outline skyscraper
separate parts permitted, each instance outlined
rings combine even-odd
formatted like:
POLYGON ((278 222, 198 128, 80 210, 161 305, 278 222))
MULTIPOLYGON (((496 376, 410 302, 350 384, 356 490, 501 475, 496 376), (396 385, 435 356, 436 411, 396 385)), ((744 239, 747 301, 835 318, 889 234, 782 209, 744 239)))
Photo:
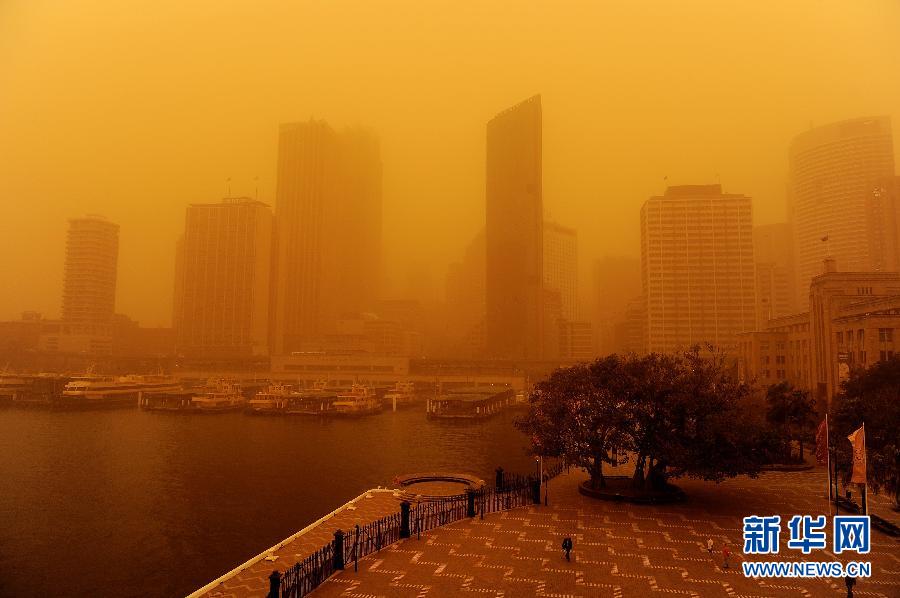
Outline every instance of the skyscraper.
POLYGON ((543 283, 545 288, 559 292, 561 307, 561 316, 567 320, 575 320, 578 315, 578 287, 577 234, 575 230, 552 222, 544 222, 543 253, 543 283))
POLYGON ((368 310, 379 297, 381 276, 382 170, 378 140, 370 133, 358 128, 337 132, 322 120, 281 125, 279 136, 276 215, 278 243, 278 270, 276 288, 276 353, 284 353, 316 347, 323 335, 332 333, 341 315, 368 310))
POLYGON ((743 195, 723 193, 720 185, 688 185, 669 187, 663 196, 650 197, 641 208, 642 285, 646 302, 647 351, 668 352, 686 349, 695 344, 710 343, 717 350, 733 350, 737 333, 753 329, 755 322, 755 296, 751 199, 743 195))
POLYGON ((543 224, 542 201, 542 121, 540 96, 534 96, 496 115, 487 125, 486 172, 486 340, 488 354, 494 358, 516 359, 540 359, 543 351, 543 224))
POLYGON ((789 172, 789 208, 793 231, 797 281, 798 305, 807 306, 807 293, 812 277, 822 273, 823 257, 833 257, 842 271, 868 272, 875 271, 896 271, 898 267, 898 253, 895 206, 882 203, 875 191, 880 181, 888 180, 894 173, 893 141, 889 117, 873 117, 844 121, 815 128, 796 137, 790 147, 789 172))
POLYGON ((753 227, 753 240, 756 277, 757 327, 762 330, 769 320, 793 313, 795 293, 793 287, 792 255, 793 251, 790 228, 786 222, 753 227))
POLYGON ((115 305, 117 275, 118 241, 119 226, 99 216, 90 215, 83 218, 70 219, 67 235, 62 303, 62 316, 63 332, 66 337, 65 349, 73 352, 108 353, 111 347, 111 328, 115 305))
POLYGON ((643 302, 641 298, 641 261, 637 258, 618 256, 606 256, 595 261, 593 266, 593 300, 592 313, 595 337, 594 342, 600 355, 618 352, 640 352, 643 348, 643 336, 641 332, 644 318, 641 313, 643 302))
POLYGON ((174 322, 179 353, 190 357, 209 358, 237 358, 268 355, 270 339, 270 300, 273 240, 273 217, 269 205, 247 198, 233 198, 210 204, 193 204, 187 208, 183 239, 179 241, 174 322))
POLYGON ((466 247, 462 260, 449 266, 445 286, 445 299, 447 307, 446 328, 446 335, 449 341, 448 353, 455 357, 465 357, 469 358, 483 355, 484 350, 485 300, 486 267, 485 262, 485 233, 482 228, 466 247))

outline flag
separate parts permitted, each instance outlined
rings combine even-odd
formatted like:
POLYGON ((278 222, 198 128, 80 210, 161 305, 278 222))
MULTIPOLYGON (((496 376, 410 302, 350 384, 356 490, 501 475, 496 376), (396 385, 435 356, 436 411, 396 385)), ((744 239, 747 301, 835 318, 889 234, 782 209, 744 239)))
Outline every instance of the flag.
POLYGON ((818 427, 815 440, 816 442, 816 458, 819 465, 826 465, 828 460, 828 448, 827 425, 827 418, 822 421, 818 427))
POLYGON ((828 241, 829 238, 828 235, 821 237, 821 241, 824 242, 828 241))
POLYGON ((851 442, 853 450, 853 461, 852 474, 850 482, 860 484, 866 484, 866 459, 865 436, 864 423, 861 427, 848 436, 848 440, 851 442))

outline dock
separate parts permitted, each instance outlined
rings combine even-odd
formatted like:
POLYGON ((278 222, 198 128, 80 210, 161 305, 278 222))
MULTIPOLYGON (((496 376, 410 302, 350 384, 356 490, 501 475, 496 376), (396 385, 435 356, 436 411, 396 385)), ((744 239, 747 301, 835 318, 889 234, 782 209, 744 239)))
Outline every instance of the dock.
POLYGON ((429 418, 450 419, 481 419, 493 416, 500 412, 515 401, 515 392, 512 388, 502 387, 485 386, 454 389, 446 392, 435 398, 428 399, 426 406, 426 413, 429 418))

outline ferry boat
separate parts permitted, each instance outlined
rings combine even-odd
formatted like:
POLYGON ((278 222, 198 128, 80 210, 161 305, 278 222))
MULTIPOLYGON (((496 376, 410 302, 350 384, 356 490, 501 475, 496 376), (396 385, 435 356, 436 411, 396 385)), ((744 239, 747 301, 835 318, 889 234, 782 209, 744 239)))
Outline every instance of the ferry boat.
POLYGON ((289 399, 293 393, 292 386, 280 383, 274 382, 269 384, 266 388, 257 392, 253 399, 249 400, 245 413, 258 415, 275 414, 283 414, 289 399))
POLYGON ((366 386, 359 384, 353 384, 349 392, 343 392, 338 394, 337 400, 333 401, 334 415, 341 416, 352 416, 365 415, 377 413, 382 410, 382 404, 372 389, 366 386))
POLYGON ((12 404, 15 399, 24 392, 28 385, 25 377, 12 374, 12 373, 5 372, 0 374, 0 406, 12 404))
POLYGON ((407 406, 413 403, 416 399, 415 390, 415 386, 413 382, 401 382, 396 383, 394 387, 385 394, 383 400, 385 404, 391 405, 393 410, 396 410, 398 407, 407 406))
POLYGON ((181 387, 174 378, 162 375, 137 375, 115 376, 97 375, 90 373, 73 377, 65 386, 60 397, 55 406, 62 408, 87 409, 97 408, 137 406, 142 393, 147 392, 175 391, 181 387))
POLYGON ((218 413, 242 410, 247 406, 247 399, 242 395, 241 386, 237 382, 220 379, 208 388, 206 392, 194 396, 191 400, 191 406, 196 412, 207 413, 218 413))
POLYGON ((289 415, 318 416, 325 416, 334 415, 336 412, 334 404, 338 399, 338 395, 335 391, 317 390, 305 390, 300 392, 292 393, 285 401, 285 405, 284 414, 289 415))

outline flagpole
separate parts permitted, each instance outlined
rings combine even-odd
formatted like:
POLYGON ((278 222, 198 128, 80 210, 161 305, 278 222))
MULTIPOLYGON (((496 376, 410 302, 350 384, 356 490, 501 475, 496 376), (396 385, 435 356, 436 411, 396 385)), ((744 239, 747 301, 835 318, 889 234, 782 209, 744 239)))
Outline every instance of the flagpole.
POLYGON ((866 422, 863 422, 862 428, 863 432, 863 457, 866 461, 865 466, 866 478, 863 482, 863 515, 869 515, 869 469, 868 456, 865 451, 866 447, 865 443, 866 439, 866 422))
POLYGON ((825 434, 827 475, 828 497, 830 502, 833 498, 831 463, 831 451, 829 433, 828 415, 826 411, 825 418, 825 434))

